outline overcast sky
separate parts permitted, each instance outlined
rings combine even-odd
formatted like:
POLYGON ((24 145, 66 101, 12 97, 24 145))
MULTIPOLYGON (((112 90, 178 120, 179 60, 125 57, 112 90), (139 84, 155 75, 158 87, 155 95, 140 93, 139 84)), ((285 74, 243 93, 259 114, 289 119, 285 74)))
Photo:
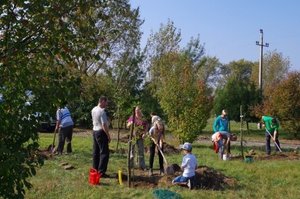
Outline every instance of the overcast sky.
POLYGON ((264 52, 275 50, 283 54, 283 57, 289 57, 291 64, 291 69, 300 71, 300 1, 296 0, 129 0, 133 8, 140 7, 141 19, 145 20, 142 29, 143 34, 142 43, 143 47, 151 31, 157 32, 161 24, 167 24, 169 18, 174 23, 175 27, 181 30, 182 38, 182 44, 184 47, 191 37, 197 37, 199 34, 201 43, 205 45, 206 55, 215 56, 224 64, 241 59, 245 59, 251 61, 258 61, 260 52, 256 42, 260 40, 260 29, 263 29, 264 35, 264 43, 269 43, 269 48, 264 48, 264 52))

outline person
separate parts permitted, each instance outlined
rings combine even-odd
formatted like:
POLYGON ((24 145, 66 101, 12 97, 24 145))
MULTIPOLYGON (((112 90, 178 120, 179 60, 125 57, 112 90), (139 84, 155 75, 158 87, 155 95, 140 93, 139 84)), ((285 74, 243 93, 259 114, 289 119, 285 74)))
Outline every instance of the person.
POLYGON ((182 145, 180 145, 180 149, 184 150, 183 151, 184 156, 182 161, 181 168, 183 171, 182 175, 178 176, 177 177, 173 179, 172 184, 175 184, 186 185, 191 189, 192 189, 194 185, 195 175, 195 170, 197 169, 197 165, 198 165, 196 157, 192 154, 192 146, 190 143, 186 142, 182 145))
POLYGON ((225 109, 223 109, 221 115, 218 116, 215 120, 213 124, 213 129, 214 133, 212 136, 212 140, 216 143, 218 144, 218 148, 221 150, 218 150, 220 158, 222 159, 225 151, 225 147, 227 149, 227 154, 230 154, 230 140, 229 125, 228 121, 227 112, 225 109), (217 138, 217 143, 216 141, 217 138), (225 146, 224 145, 225 142, 225 146))
MULTIPOLYGON (((145 170, 146 168, 144 157, 144 138, 146 135, 148 126, 147 122, 143 117, 143 115, 139 106, 136 106, 135 111, 135 119, 134 123, 135 127, 134 131, 134 135, 136 139, 136 143, 132 145, 131 152, 131 165, 133 165, 133 164, 135 145, 137 145, 138 151, 138 166, 141 170, 145 170)), ((128 120, 127 121, 127 126, 128 128, 132 126, 130 125, 133 125, 133 116, 130 116, 128 120)))
POLYGON ((280 145, 279 138, 278 140, 278 135, 279 123, 277 119, 273 117, 269 116, 262 116, 262 122, 265 127, 266 131, 265 133, 266 143, 266 154, 269 155, 271 154, 271 147, 270 145, 271 135, 273 140, 277 145, 276 147, 276 151, 279 151, 280 145))
POLYGON ((153 165, 155 153, 155 149, 158 148, 159 163, 160 171, 160 175, 162 175, 164 174, 163 155, 160 153, 163 152, 163 148, 164 132, 165 128, 163 123, 161 119, 160 118, 155 121, 154 122, 153 126, 151 127, 149 131, 149 135, 151 139, 150 150, 149 167, 149 176, 152 176, 153 174, 153 165))
POLYGON ((62 103, 62 108, 58 108, 57 112, 56 113, 56 124, 55 131, 59 132, 58 134, 59 136, 58 145, 57 149, 56 154, 62 154, 64 149, 64 145, 66 141, 67 145, 67 154, 72 153, 72 143, 71 145, 73 130, 74 123, 72 119, 71 114, 68 108, 67 107, 67 103, 66 101, 62 103))
POLYGON ((106 174, 106 173, 109 160, 109 144, 111 140, 111 138, 109 132, 109 122, 105 108, 107 107, 108 101, 107 97, 103 96, 101 96, 98 101, 98 105, 93 108, 91 112, 93 124, 93 168, 97 170, 101 175, 101 177, 106 178, 110 176, 106 174))
POLYGON ((151 119, 151 125, 154 126, 155 121, 160 120, 162 119, 154 112, 152 112, 150 113, 151 119))

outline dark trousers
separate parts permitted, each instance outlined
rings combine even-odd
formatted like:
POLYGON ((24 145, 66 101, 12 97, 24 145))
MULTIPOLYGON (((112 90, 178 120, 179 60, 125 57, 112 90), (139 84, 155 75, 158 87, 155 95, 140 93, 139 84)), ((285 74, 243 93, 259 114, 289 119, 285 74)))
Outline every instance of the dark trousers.
MULTIPOLYGON (((271 137, 268 132, 265 132, 266 142, 266 152, 269 156, 271 153, 271 147, 270 143, 271 137)), ((280 143, 278 137, 278 135, 275 139, 275 141, 280 148, 280 143)), ((275 147, 276 151, 280 151, 279 150, 276 145, 275 143, 275 147)), ((270 132, 272 136, 273 136, 273 132, 270 132)))
POLYGON ((93 168, 97 170, 99 172, 103 174, 105 174, 107 170, 107 167, 109 159, 109 150, 108 139, 107 135, 104 130, 99 130, 101 131, 93 131, 93 168))
POLYGON ((59 131, 59 141, 58 145, 57 150, 58 153, 62 154, 64 147, 65 142, 67 142, 67 153, 71 153, 72 151, 72 145, 71 145, 73 130, 73 125, 66 127, 61 127, 59 131))
MULTIPOLYGON (((153 141, 150 147, 150 157, 149 161, 150 165, 150 169, 153 169, 153 165, 155 153, 155 148, 157 147, 155 143, 153 141)), ((163 164, 163 157, 159 150, 158 149, 159 162, 160 170, 163 170, 164 169, 163 164)), ((163 148, 161 148, 161 149, 163 153, 163 148)))

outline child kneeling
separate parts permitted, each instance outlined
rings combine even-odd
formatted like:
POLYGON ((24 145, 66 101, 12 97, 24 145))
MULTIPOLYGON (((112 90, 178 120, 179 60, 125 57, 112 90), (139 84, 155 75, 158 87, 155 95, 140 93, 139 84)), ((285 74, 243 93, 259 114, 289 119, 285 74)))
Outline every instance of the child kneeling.
POLYGON ((195 171, 197 168, 197 160, 195 156, 191 153, 192 151, 192 145, 189 143, 187 142, 182 145, 180 145, 180 149, 182 149, 184 154, 183 160, 182 161, 181 168, 183 171, 182 175, 181 176, 177 176, 172 182, 172 184, 186 185, 190 188, 188 189, 192 189, 194 185, 195 171))

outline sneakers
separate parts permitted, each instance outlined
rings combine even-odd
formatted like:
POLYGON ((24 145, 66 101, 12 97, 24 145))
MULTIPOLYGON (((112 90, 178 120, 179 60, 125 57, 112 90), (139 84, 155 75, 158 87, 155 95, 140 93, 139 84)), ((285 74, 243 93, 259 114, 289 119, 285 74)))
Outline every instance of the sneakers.
POLYGON ((192 180, 188 179, 187 185, 190 191, 192 188, 192 186, 191 181, 192 180))

